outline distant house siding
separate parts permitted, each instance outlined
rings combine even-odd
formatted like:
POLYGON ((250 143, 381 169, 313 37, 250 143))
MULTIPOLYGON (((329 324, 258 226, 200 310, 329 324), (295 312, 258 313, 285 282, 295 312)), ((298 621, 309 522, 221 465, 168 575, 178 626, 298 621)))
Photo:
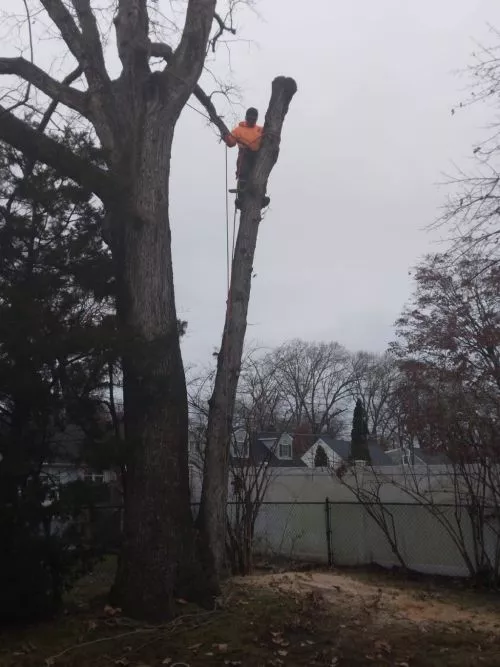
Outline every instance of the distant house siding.
POLYGON ((320 439, 314 443, 310 449, 303 455, 301 459, 308 468, 315 468, 315 463, 314 465, 317 450, 319 446, 323 447, 327 457, 329 468, 336 467, 342 463, 342 458, 337 453, 332 450, 330 446, 320 439))

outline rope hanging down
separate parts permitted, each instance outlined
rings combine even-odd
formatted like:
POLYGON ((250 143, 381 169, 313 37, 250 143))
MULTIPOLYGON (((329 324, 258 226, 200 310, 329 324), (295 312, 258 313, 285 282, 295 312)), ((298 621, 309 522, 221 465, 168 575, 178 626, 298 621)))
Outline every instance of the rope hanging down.
POLYGON ((226 145, 225 154, 225 201, 226 223, 226 252, 227 274, 227 292, 229 298, 231 275, 232 264, 234 257, 236 234, 236 220, 237 214, 236 203, 235 206, 233 219, 232 238, 232 244, 230 240, 229 202, 228 165, 228 148, 226 145))

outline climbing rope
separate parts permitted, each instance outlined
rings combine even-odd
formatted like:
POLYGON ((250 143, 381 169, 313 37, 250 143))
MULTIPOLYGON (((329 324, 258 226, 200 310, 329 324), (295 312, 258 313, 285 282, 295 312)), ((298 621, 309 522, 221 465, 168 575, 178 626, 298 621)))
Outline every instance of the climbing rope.
POLYGON ((230 244, 229 217, 229 203, 228 180, 228 148, 226 144, 225 153, 225 202, 226 224, 226 252, 227 274, 227 290, 228 296, 230 289, 230 273, 231 269, 230 264, 230 244))
POLYGON ((232 242, 230 242, 230 233, 229 208, 228 158, 228 148, 226 144, 225 153, 225 199, 226 245, 227 280, 227 291, 229 295, 230 290, 231 272, 235 249, 236 235, 236 220, 237 214, 236 203, 234 210, 232 230, 232 242))

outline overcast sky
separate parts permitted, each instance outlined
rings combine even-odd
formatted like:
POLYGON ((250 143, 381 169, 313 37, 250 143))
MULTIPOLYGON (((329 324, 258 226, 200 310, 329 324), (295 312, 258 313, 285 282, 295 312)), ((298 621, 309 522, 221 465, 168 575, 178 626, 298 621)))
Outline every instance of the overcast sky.
MULTIPOLYGON (((241 118, 247 106, 258 106, 263 123, 273 77, 283 74, 294 77, 299 85, 283 130, 280 158, 272 174, 268 191, 273 200, 259 231, 247 339, 269 347, 295 337, 311 340, 338 341, 352 350, 383 351, 393 336, 393 324, 413 289, 409 270, 426 252, 438 250, 437 237, 424 229, 438 217, 447 190, 436 185, 457 166, 472 168, 472 150, 492 118, 492 110, 477 104, 451 116, 451 109, 468 97, 469 77, 458 74, 470 65, 478 43, 492 44, 488 24, 500 28, 500 2, 494 0, 313 0, 255 0, 259 15, 246 10, 238 14, 238 41, 230 47, 232 76, 242 92, 241 118)), ((220 345, 226 301, 225 148, 203 118, 187 107, 177 127, 172 158, 171 208, 176 292, 179 315, 190 323, 182 346, 187 363, 211 363, 213 350, 220 345)), ((59 77, 73 67, 62 44, 46 16, 36 14, 36 61, 59 77)), ((26 41, 16 28, 23 1, 17 0, 18 14, 12 14, 11 0, 0 0, 0 6, 13 21, 1 23, 0 38, 5 55, 15 55, 26 41)), ((108 66, 113 76, 120 68, 112 32, 107 51, 108 66)), ((228 80, 228 57, 222 44, 215 65, 220 76, 228 80)), ((233 181, 237 149, 229 151, 231 185, 233 181)), ((228 121, 237 109, 220 106, 228 121)), ((204 74, 203 84, 210 93, 214 83, 204 74)), ((161 0, 157 6, 169 13, 171 3, 161 0)))
MULTIPOLYGON (((496 0, 313 0, 307 4, 289 0, 259 1, 260 18, 246 11, 240 20, 240 37, 253 40, 254 44, 239 43, 232 47, 231 62, 235 80, 242 89, 244 106, 257 106, 264 116, 273 77, 283 74, 295 77, 299 87, 285 122, 279 161, 270 179, 271 207, 261 225, 256 256, 247 338, 271 346, 296 336, 311 340, 336 340, 351 349, 382 351, 393 336, 392 325, 413 288, 408 271, 424 253, 438 249, 434 237, 423 229, 437 217, 447 192, 436 185, 455 164, 468 168, 474 143, 482 136, 492 111, 478 106, 451 116, 451 108, 465 98, 468 79, 457 74, 470 64, 476 40, 491 44, 487 23, 500 27, 500 3, 496 0)), ((220 344, 226 296, 224 148, 199 115, 187 108, 177 128, 172 165, 172 217, 178 313, 190 323, 183 347, 186 361, 207 363, 214 348, 220 344)), ((229 152, 231 179, 237 151, 229 152)))

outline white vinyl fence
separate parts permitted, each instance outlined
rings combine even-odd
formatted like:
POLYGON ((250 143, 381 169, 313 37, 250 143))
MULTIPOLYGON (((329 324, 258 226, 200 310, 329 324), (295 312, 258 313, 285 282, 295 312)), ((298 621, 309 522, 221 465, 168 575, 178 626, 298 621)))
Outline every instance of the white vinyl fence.
MULTIPOLYGON (((362 504, 354 502, 344 503, 326 502, 263 503, 256 524, 254 544, 256 553, 271 557, 276 556, 343 566, 378 564, 385 567, 400 566, 400 562, 392 549, 388 537, 362 504)), ((421 505, 396 503, 383 505, 387 529, 407 567, 424 573, 455 576, 469 576, 469 570, 458 545, 463 545, 472 561, 474 561, 474 543, 470 521, 464 508, 457 510, 452 506, 439 506, 438 511, 439 519, 421 505), (450 531, 456 536, 458 544, 453 540, 450 531)), ((485 529, 486 558, 498 566, 499 546, 499 525, 497 519, 485 529)), ((380 513, 380 507, 373 508, 380 513)))

